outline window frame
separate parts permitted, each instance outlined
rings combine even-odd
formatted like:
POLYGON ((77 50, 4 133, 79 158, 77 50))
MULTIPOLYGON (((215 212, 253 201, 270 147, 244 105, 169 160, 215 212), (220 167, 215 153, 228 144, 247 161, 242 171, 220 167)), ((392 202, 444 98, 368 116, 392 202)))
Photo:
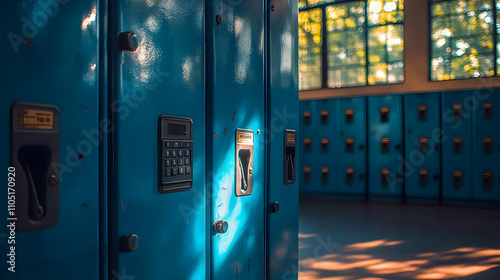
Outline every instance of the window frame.
MULTIPOLYGON (((306 4, 306 8, 299 8, 299 12, 314 9, 321 8, 322 12, 322 30, 321 34, 322 38, 322 43, 321 50, 322 54, 321 59, 322 64, 321 67, 321 88, 303 89, 299 90, 302 92, 324 90, 331 90, 347 88, 354 88, 378 86, 397 85, 405 84, 405 80, 392 83, 388 82, 371 84, 369 83, 370 65, 374 65, 377 63, 369 63, 369 31, 370 27, 380 26, 399 25, 403 26, 403 56, 401 61, 403 62, 403 78, 405 75, 405 69, 406 65, 405 60, 406 53, 405 42, 405 27, 406 7, 403 11, 403 21, 400 23, 389 23, 378 25, 374 25, 370 26, 368 14, 368 0, 337 0, 312 6, 309 7, 308 0, 304 0, 306 4), (351 2, 365 2, 365 14, 364 12, 365 19, 364 23, 365 47, 365 85, 360 85, 333 87, 328 87, 328 72, 329 68, 328 63, 328 39, 327 22, 326 7, 351 2)), ((383 63, 390 64, 386 56, 386 60, 378 63, 383 63)), ((385 46, 387 49, 387 44, 385 46)))

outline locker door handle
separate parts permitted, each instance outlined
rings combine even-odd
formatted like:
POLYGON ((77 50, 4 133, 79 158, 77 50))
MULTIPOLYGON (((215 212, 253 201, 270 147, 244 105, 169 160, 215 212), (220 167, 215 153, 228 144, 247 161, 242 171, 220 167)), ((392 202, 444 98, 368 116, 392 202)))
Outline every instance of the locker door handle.
POLYGON ((303 118, 304 124, 310 124, 311 122, 311 112, 309 111, 305 111, 303 114, 303 118))
POLYGON ((354 179, 354 168, 347 168, 346 171, 345 177, 346 183, 347 185, 351 185, 353 183, 354 179))
POLYGON ((215 222, 213 226, 216 233, 218 233, 223 234, 227 232, 228 228, 228 222, 225 220, 219 220, 215 222))
POLYGON ((390 170, 387 168, 383 168, 381 172, 381 182, 383 186, 387 186, 389 185, 390 177, 390 170))
POLYGON ((322 152, 328 152, 329 139, 327 138, 322 138, 321 141, 321 148, 322 152))
POLYGON ((453 174, 453 184, 455 189, 461 189, 463 185, 463 172, 461 171, 454 171, 453 174))
POLYGON ((493 185, 494 178, 493 177, 493 173, 491 172, 483 172, 482 176, 482 180, 483 188, 488 191, 492 189, 493 185))
POLYGON ((305 182, 309 182, 311 174, 311 168, 309 166, 305 166, 307 167, 304 167, 303 172, 303 177, 305 182))
POLYGON ((345 151, 348 153, 352 153, 354 150, 354 138, 347 138, 346 140, 345 147, 345 151))
POLYGON ((491 102, 483 102, 483 118, 488 119, 494 118, 493 117, 493 103, 491 102))
POLYGON ((132 234, 128 236, 121 236, 119 240, 119 244, 120 252, 132 252, 136 250, 137 250, 139 244, 139 240, 137 235, 136 234, 132 234))
POLYGON ((428 170, 426 169, 420 169, 419 172, 419 182, 422 187, 426 186, 428 182, 428 170))
POLYGON ((391 142, 390 138, 386 137, 384 138, 382 138, 381 143, 381 152, 384 153, 389 153, 390 151, 390 142, 391 142))
POLYGON ((419 140, 419 152, 424 153, 422 154, 427 154, 428 150, 428 138, 426 137, 420 137, 419 140))
POLYGON ((325 185, 328 181, 328 178, 329 168, 325 167, 323 167, 324 168, 321 168, 322 177, 322 181, 325 185))
POLYGON ((382 107, 380 110, 380 121, 383 122, 388 122, 389 120, 389 108, 387 107, 382 107))
POLYGON ((418 118, 420 121, 424 121, 427 120, 427 106, 425 105, 419 105, 418 108, 418 118))
POLYGON ((345 123, 348 124, 352 124, 354 119, 354 110, 352 109, 346 109, 345 112, 345 123))
POLYGON ((454 137, 453 140, 453 152, 456 153, 462 153, 463 147, 462 149, 463 143, 463 139, 460 137, 454 137))
POLYGON ((311 138, 305 138, 304 141, 304 149, 306 152, 310 152, 312 150, 311 143, 312 142, 311 138))
POLYGON ((321 123, 323 124, 327 124, 328 122, 328 118, 329 114, 328 110, 323 110, 320 112, 321 118, 321 123))
POLYGON ((493 153, 493 138, 491 137, 483 137, 483 153, 485 154, 489 154, 493 153))
POLYGON ((462 118, 462 104, 460 103, 455 103, 452 105, 453 111, 453 118, 457 120, 462 118))

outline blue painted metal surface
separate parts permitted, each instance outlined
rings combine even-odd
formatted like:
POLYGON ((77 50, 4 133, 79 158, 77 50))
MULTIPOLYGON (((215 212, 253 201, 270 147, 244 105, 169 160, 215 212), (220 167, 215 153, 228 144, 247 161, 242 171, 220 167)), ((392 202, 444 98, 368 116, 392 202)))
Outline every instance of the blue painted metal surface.
POLYGON ((211 111, 208 116, 208 148, 212 150, 209 160, 211 171, 209 179, 211 205, 210 225, 219 220, 227 220, 229 226, 227 232, 222 234, 211 231, 211 279, 265 279, 265 200, 267 192, 265 181, 265 155, 266 138, 263 132, 266 126, 264 113, 265 99, 264 73, 265 69, 264 20, 264 8, 261 2, 239 1, 214 1, 207 4, 207 87, 211 111), (252 130, 254 135, 253 160, 253 194, 246 196, 235 196, 236 168, 235 131, 239 128, 252 130), (217 15, 220 19, 217 24, 217 15))
POLYGON ((404 98, 405 126, 404 133, 406 133, 405 144, 405 176, 406 198, 429 198, 438 199, 440 194, 440 141, 441 130, 440 123, 440 94, 434 93, 426 93, 424 94, 416 94, 406 95, 404 98))
MULTIPOLYGON (((9 164, 9 132, 10 107, 14 102, 19 101, 51 104, 57 106, 60 112, 60 159, 54 159, 60 162, 60 220, 54 227, 16 234, 15 244, 7 241, 7 230, 5 223, 0 230, 0 279, 36 279, 42 277, 48 279, 97 279, 99 270, 99 228, 99 183, 98 172, 99 160, 98 143, 98 68, 97 14, 99 9, 97 1, 54 1, 50 2, 44 1, 4 1, 0 6, 2 13, 0 30, 4 37, 0 44, 4 64, 1 71, 3 87, 2 100, 0 104, 2 115, 0 144, 4 147, 1 160, 1 169, 6 175, 9 164), (15 246, 15 273, 7 271, 7 247, 15 246), (77 159, 80 152, 83 156, 82 160, 77 159)), ((3 223, 6 222, 7 196, 0 201, 3 223)), ((16 176, 25 176, 19 169, 16 176)))
POLYGON ((310 138, 312 134, 313 118, 311 111, 312 107, 315 103, 314 101, 299 101, 299 129, 298 134, 297 147, 300 157, 298 164, 298 173, 299 189, 301 192, 307 190, 311 184, 310 174, 305 174, 305 168, 310 168, 310 160, 312 152, 312 148, 311 143, 305 143, 306 138, 310 138))
POLYGON ((298 198, 299 178, 298 166, 300 141, 297 141, 296 154, 294 165, 295 183, 286 185, 283 180, 284 168, 284 135, 285 129, 298 130, 299 125, 298 82, 298 51, 297 32, 298 6, 297 1, 278 0, 268 2, 267 11, 269 19, 269 38, 268 42, 269 58, 269 80, 267 128, 266 132, 269 143, 268 162, 268 206, 278 201, 279 205, 278 213, 270 207, 266 207, 269 216, 268 220, 267 273, 266 279, 298 279, 298 198), (272 10, 271 5, 275 5, 275 11, 272 10))
POLYGON ((118 220, 110 225, 110 279, 117 275, 134 277, 138 279, 160 279, 169 276, 179 279, 202 279, 206 277, 206 246, 205 235, 208 226, 205 221, 205 138, 204 35, 205 14, 204 1, 179 1, 159 2, 122 0, 110 7, 115 15, 110 17, 111 24, 116 24, 116 32, 131 31, 136 33, 139 40, 139 48, 134 52, 122 51, 115 45, 110 45, 110 55, 115 57, 112 73, 116 100, 111 103, 111 110, 115 115, 116 127, 114 144, 116 181, 110 194, 115 196, 110 203, 110 217, 118 220), (157 178, 158 150, 158 117, 162 114, 187 117, 193 119, 193 188, 187 191, 164 194, 158 192, 157 178), (136 234, 140 240, 138 250, 131 252, 119 252, 117 237, 136 234))
POLYGON ((305 150, 301 165, 302 180, 303 184, 300 192, 325 193, 334 193, 336 181, 335 166, 335 155, 339 139, 338 134, 338 119, 337 115, 338 111, 338 103, 334 98, 327 100, 320 100, 310 101, 311 117, 310 128, 301 132, 302 142, 298 144, 305 150), (304 169, 310 168, 309 175, 305 174, 304 169))
POLYGON ((366 193, 366 185, 367 169, 366 155, 367 151, 366 146, 366 98, 347 98, 338 100, 339 104, 338 114, 340 135, 337 147, 338 147, 337 161, 335 160, 337 172, 337 193, 342 194, 357 195, 364 196, 366 193))
POLYGON ((400 95, 368 97, 368 123, 369 141, 368 145, 369 150, 368 154, 369 168, 369 195, 377 197, 401 197, 402 193, 402 181, 401 177, 403 160, 402 155, 402 147, 403 141, 402 129, 403 125, 402 104, 402 97, 400 95), (385 138, 390 141, 387 145, 388 151, 382 152, 382 143, 385 138))
POLYGON ((475 135, 473 153, 474 157, 473 172, 473 199, 477 200, 500 201, 500 133, 498 129, 500 122, 500 91, 496 89, 475 90, 474 95, 476 104, 474 114, 474 129, 475 135))
POLYGON ((444 92, 441 96, 441 118, 443 131, 442 140, 442 178, 443 200, 454 199, 472 199, 472 176, 471 171, 472 151, 472 123, 474 107, 474 100, 470 91, 461 91, 459 92, 444 92))

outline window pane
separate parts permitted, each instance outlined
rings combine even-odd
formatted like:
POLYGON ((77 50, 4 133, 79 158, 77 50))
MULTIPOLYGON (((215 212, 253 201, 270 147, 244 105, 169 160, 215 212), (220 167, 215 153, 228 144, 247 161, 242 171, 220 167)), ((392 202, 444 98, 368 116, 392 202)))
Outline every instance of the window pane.
POLYGON ((299 9, 302 8, 308 7, 307 6, 306 0, 299 0, 298 5, 299 3, 299 9))
POLYGON ((307 0, 308 3, 308 7, 310 7, 326 3, 334 2, 336 0, 307 0))
POLYGON ((432 21, 431 30, 432 47, 431 48, 432 55, 431 62, 431 76, 432 80, 442 80, 459 79, 475 77, 490 76, 494 75, 494 53, 493 33, 494 27, 493 18, 493 11, 490 0, 455 0, 438 2, 434 0, 431 6, 432 21))
POLYGON ((368 0, 368 15, 369 19, 368 24, 368 57, 369 61, 368 84, 372 85, 390 83, 400 83, 404 81, 404 27, 403 23, 404 19, 404 0, 368 0))
POLYGON ((339 87, 366 85, 366 43, 365 20, 365 1, 355 1, 347 3, 337 4, 326 7, 327 31, 328 67, 328 86, 332 88, 339 87))
POLYGON ((322 72, 321 70, 322 64, 322 32, 322 10, 319 8, 299 12, 299 90, 317 89, 321 88, 322 79, 321 81, 322 72))
POLYGON ((500 30, 499 26, 500 14, 500 0, 496 0, 496 4, 497 22, 497 45, 497 52, 496 57, 497 63, 497 75, 500 75, 500 30))

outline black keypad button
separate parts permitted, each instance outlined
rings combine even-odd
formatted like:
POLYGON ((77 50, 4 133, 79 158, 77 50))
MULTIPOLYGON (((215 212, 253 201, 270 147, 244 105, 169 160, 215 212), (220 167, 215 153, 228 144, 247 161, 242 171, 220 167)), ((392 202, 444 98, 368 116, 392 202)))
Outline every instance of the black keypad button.
POLYGON ((186 157, 190 156, 190 150, 185 150, 185 153, 184 153, 186 157))
POLYGON ((176 148, 180 147, 179 146, 179 141, 174 141, 173 143, 173 147, 176 148))
POLYGON ((170 168, 166 168, 165 171, 165 176, 171 176, 171 169, 170 168))
POLYGON ((184 155, 184 151, 183 150, 179 150, 178 152, 178 156, 181 157, 185 156, 184 155))
POLYGON ((184 165, 184 160, 182 159, 178 159, 178 161, 177 165, 180 166, 184 165))
POLYGON ((164 166, 166 167, 170 167, 170 160, 164 160, 164 166))
POLYGON ((176 161, 175 159, 171 161, 171 165, 173 166, 177 166, 177 159, 176 161))
POLYGON ((191 147, 191 143, 189 142, 185 142, 185 146, 186 148, 190 148, 191 147))
POLYGON ((191 167, 186 167, 185 170, 186 175, 187 174, 191 174, 191 167))
POLYGON ((173 144, 173 142, 171 141, 165 141, 165 148, 172 148, 173 144))
POLYGON ((171 155, 170 150, 166 150, 165 153, 165 157, 169 158, 171 155))
POLYGON ((178 168, 172 168, 172 176, 174 176, 178 175, 178 168))
POLYGON ((184 159, 184 164, 186 165, 190 165, 190 161, 189 158, 185 158, 187 159, 184 159))
POLYGON ((184 167, 179 167, 179 175, 184 175, 184 167))
POLYGON ((178 151, 176 150, 172 150, 171 153, 171 157, 173 158, 177 157, 177 155, 178 151))

